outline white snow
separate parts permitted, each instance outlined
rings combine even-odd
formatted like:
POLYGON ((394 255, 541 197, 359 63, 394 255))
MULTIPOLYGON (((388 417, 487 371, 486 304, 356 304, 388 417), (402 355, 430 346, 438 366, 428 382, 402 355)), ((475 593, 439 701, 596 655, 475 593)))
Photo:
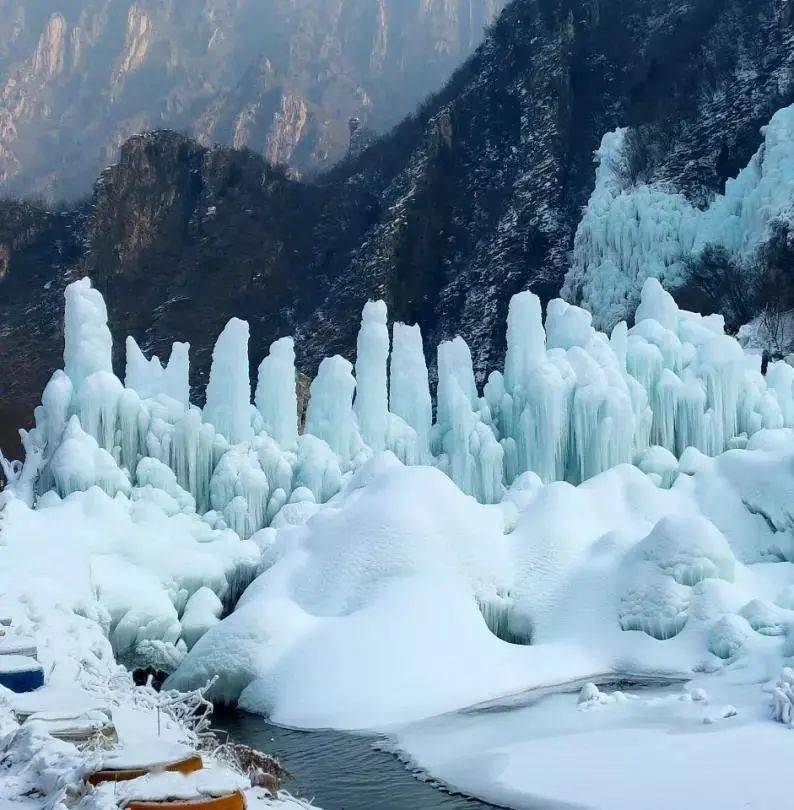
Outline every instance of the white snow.
MULTIPOLYGON (((794 485, 794 445, 783 433, 776 451, 734 450, 704 464, 700 473, 680 476, 670 489, 660 489, 637 469, 624 464, 577 487, 562 482, 528 491, 518 517, 508 505, 480 506, 432 468, 405 468, 393 459, 374 458, 358 485, 352 484, 304 526, 279 530, 265 557, 266 570, 247 590, 234 612, 199 641, 170 682, 181 687, 203 682, 210 673, 221 673, 214 693, 292 726, 377 727, 441 713, 529 688, 608 673, 691 675, 701 667, 746 666, 756 655, 775 663, 766 678, 778 677, 786 643, 755 600, 776 596, 794 583, 794 570, 779 551, 788 538, 790 518, 782 518, 779 531, 757 513, 785 500, 794 485), (736 623, 748 629, 740 644, 726 649, 736 623), (505 643, 492 633, 489 625, 505 638, 531 640, 531 646, 505 643)), ((775 620, 789 627, 794 613, 777 605, 775 620)))
POLYGON ((596 808, 614 810, 681 808, 747 808, 786 807, 790 801, 787 778, 791 731, 768 720, 768 696, 749 685, 738 687, 725 684, 712 691, 711 680, 706 697, 694 686, 599 693, 599 698, 577 705, 576 694, 560 694, 509 712, 450 715, 398 731, 394 746, 413 764, 456 789, 503 806, 518 808, 596 808), (744 700, 734 711, 724 702, 740 695, 744 700))
MULTIPOLYGON (((340 356, 324 359, 311 386, 305 431, 298 435, 293 343, 279 340, 260 366, 254 405, 251 401, 247 323, 232 319, 217 341, 204 410, 188 402, 188 347, 176 344, 167 368, 129 344, 125 384, 113 375, 104 302, 85 280, 67 290, 65 371, 52 375, 25 441, 25 464, 2 463, 11 483, 0 496, 0 598, 18 636, 34 639, 51 688, 62 688, 77 673, 100 670, 110 679, 116 662, 170 671, 169 687, 198 688, 217 675, 212 695, 298 727, 388 728, 559 684, 607 684, 610 679, 689 679, 720 700, 704 712, 700 700, 625 698, 588 689, 581 712, 550 698, 580 762, 594 745, 608 772, 609 737, 621 756, 633 732, 639 741, 630 759, 654 758, 700 791, 695 765, 686 765, 705 733, 717 740, 707 756, 721 760, 746 743, 777 764, 779 737, 789 722, 794 623, 794 375, 785 364, 771 364, 768 374, 724 331, 722 319, 681 311, 655 277, 644 282, 633 329, 620 322, 609 336, 595 330, 590 313, 560 300, 549 303, 544 324, 539 299, 525 291, 510 303, 506 362, 478 392, 469 348, 460 337, 438 346, 438 393, 435 425, 420 331, 397 325, 391 358, 385 305, 371 301, 364 310, 355 366, 340 356), (682 734, 682 757, 662 744, 671 729, 682 734), (619 721, 586 725, 609 712, 619 721)), ((494 767, 482 777, 464 764, 490 718, 460 737, 459 757, 447 763, 418 731, 398 735, 399 744, 434 774, 482 796, 638 807, 636 788, 659 778, 647 765, 617 791, 585 796, 584 776, 564 782, 538 751, 561 751, 540 706, 540 725, 525 735, 505 732, 505 769, 494 767), (544 778, 524 767, 535 756, 544 778)), ((11 779, 17 779, 31 750, 64 759, 57 777, 72 784, 83 759, 25 730, 3 745, 17 746, 11 779)), ((13 795, 46 777, 25 772, 13 795)), ((765 796, 778 801, 781 779, 773 778, 765 796)))

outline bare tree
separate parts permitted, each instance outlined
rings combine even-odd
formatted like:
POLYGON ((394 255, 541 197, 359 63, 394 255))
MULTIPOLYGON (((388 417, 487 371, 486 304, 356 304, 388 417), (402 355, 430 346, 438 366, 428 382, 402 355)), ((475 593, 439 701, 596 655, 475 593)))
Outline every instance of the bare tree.
POLYGON ((792 336, 790 332, 788 313, 777 302, 768 302, 762 311, 759 317, 757 336, 762 347, 768 354, 771 359, 782 359, 792 352, 792 336))

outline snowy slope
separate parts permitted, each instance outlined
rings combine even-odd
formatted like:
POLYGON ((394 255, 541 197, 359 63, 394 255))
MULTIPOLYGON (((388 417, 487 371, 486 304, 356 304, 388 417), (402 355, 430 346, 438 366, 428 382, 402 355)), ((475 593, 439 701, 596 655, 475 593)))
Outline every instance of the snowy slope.
POLYGON ((607 675, 692 677, 700 669, 716 674, 751 667, 761 683, 778 677, 791 648, 787 635, 794 622, 791 519, 775 512, 794 493, 794 441, 789 431, 764 433, 764 450, 734 450, 714 460, 690 452, 687 470, 670 490, 660 489, 636 468, 621 466, 576 487, 564 483, 515 490, 502 506, 479 506, 430 468, 405 468, 393 459, 376 459, 361 471, 367 482, 353 487, 302 527, 281 532, 266 556, 269 566, 244 595, 233 615, 214 628, 197 644, 170 682, 179 688, 204 682, 211 673, 222 673, 215 694, 292 726, 371 728, 424 718, 528 689, 607 675))

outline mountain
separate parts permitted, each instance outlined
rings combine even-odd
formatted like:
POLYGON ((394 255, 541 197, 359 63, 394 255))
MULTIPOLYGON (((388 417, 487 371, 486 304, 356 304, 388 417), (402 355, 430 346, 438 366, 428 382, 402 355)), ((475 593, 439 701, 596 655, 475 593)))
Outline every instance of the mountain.
POLYGON ((263 152, 270 161, 308 172, 328 167, 346 154, 349 120, 354 117, 370 129, 386 131, 438 87, 481 40, 483 31, 504 4, 504 0, 137 0, 72 0, 54 3, 37 0, 0 0, 0 188, 12 194, 40 193, 49 199, 75 198, 89 191, 91 178, 116 159, 118 147, 128 137, 142 130, 166 127, 188 131, 205 145, 216 142, 263 152))
POLYGON ((485 41, 440 91, 384 138, 311 182, 298 182, 249 151, 206 146, 174 131, 134 136, 123 145, 119 161, 102 173, 89 204, 57 213, 11 203, 0 237, 0 255, 7 256, 0 286, 0 375, 6 407, 29 407, 37 397, 59 351, 56 316, 65 282, 88 273, 108 300, 118 351, 131 333, 146 350, 164 355, 175 336, 192 342, 192 383, 200 391, 206 378, 212 342, 230 315, 248 318, 252 331, 252 362, 258 362, 273 338, 295 333, 300 370, 313 375, 320 357, 337 352, 352 355, 361 306, 370 295, 386 299, 392 318, 421 323, 429 347, 460 332, 470 344, 479 376, 498 363, 504 350, 504 320, 510 295, 529 287, 546 300, 559 292, 569 265, 577 227, 596 183, 593 156, 605 133, 626 125, 641 131, 650 154, 644 180, 673 189, 696 206, 703 206, 748 163, 762 142, 761 128, 779 109, 794 102, 794 10, 790 0, 517 0, 500 15, 485 41))

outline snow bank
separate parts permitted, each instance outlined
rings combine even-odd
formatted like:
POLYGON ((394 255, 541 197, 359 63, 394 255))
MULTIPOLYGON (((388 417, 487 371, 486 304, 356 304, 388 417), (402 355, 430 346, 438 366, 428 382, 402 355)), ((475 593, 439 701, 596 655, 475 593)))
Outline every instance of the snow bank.
POLYGON ((629 316, 636 306, 646 278, 656 278, 668 289, 675 289, 687 280, 686 261, 697 256, 708 245, 722 246, 739 259, 748 259, 770 236, 770 225, 777 221, 794 221, 794 106, 779 110, 762 130, 765 142, 744 170, 734 179, 728 181, 723 195, 717 195, 706 210, 697 209, 682 195, 651 184, 626 188, 619 174, 626 129, 606 134, 596 155, 597 167, 595 188, 576 234, 572 265, 566 277, 562 296, 591 310, 598 325, 608 328, 629 316))
POLYGON ((395 731, 393 747, 410 764, 459 791, 502 806, 521 808, 590 808, 594 810, 664 810, 670 807, 739 808, 788 806, 790 786, 783 774, 787 774, 791 730, 769 721, 766 696, 755 687, 706 678, 681 688, 646 688, 609 684, 588 691, 586 702, 578 703, 576 693, 556 694, 508 711, 452 714, 395 731), (705 682, 707 690, 695 684, 705 682))
MULTIPOLYGON (((200 694, 157 693, 150 686, 135 687, 129 674, 109 660, 91 664, 70 658, 68 650, 60 646, 57 663, 48 675, 48 683, 38 691, 21 696, 0 688, 0 797, 4 807, 97 810, 113 810, 133 799, 195 798, 220 795, 236 789, 243 793, 248 808, 298 809, 310 806, 280 790, 276 796, 264 789, 252 787, 250 778, 223 760, 223 750, 215 736, 207 736, 209 705, 200 694), (184 758, 200 752, 205 767, 192 774, 156 773, 126 782, 105 782, 93 788, 85 782, 89 775, 105 768, 137 768, 184 758), (112 730, 103 741, 68 742, 53 736, 61 728, 72 728, 90 719, 106 729, 111 722, 112 730), (42 706, 46 709, 27 717, 42 706)), ((96 624, 86 631, 101 645, 102 631, 96 624)))
POLYGON ((0 545, 0 601, 32 606, 32 618, 15 617, 19 631, 30 627, 31 633, 45 632, 39 646, 45 669, 62 657, 64 644, 85 652, 96 647, 96 641, 69 637, 81 624, 79 616, 95 621, 108 636, 118 660, 130 666, 152 666, 168 671, 178 665, 201 625, 192 609, 188 614, 185 640, 180 619, 189 601, 199 591, 210 591, 215 600, 231 603, 238 589, 252 578, 260 553, 254 542, 244 542, 230 530, 213 530, 193 512, 183 513, 177 505, 157 502, 169 496, 162 490, 151 490, 160 496, 150 499, 146 488, 111 497, 96 487, 84 492, 76 492, 61 500, 53 493, 41 499, 38 509, 31 509, 18 500, 11 500, 0 515, 2 538, 0 545), (45 606, 48 601, 59 609, 55 616, 45 606), (70 630, 59 640, 65 624, 70 630))

